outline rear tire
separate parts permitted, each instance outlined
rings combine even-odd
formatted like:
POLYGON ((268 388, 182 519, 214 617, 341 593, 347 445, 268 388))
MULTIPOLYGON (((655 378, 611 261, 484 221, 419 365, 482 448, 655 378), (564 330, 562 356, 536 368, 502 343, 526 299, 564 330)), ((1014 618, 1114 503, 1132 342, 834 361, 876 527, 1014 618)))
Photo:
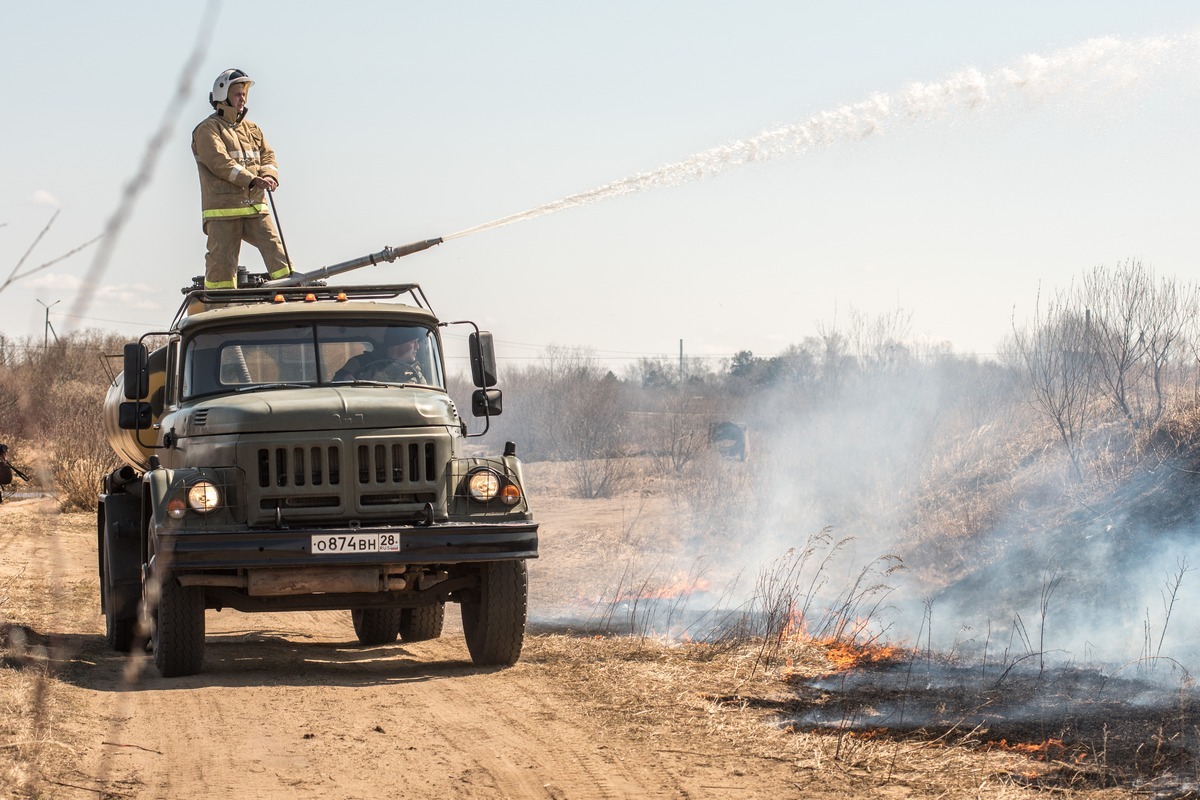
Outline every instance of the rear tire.
POLYGON ((473 662, 479 666, 512 665, 517 661, 522 650, 526 619, 528 585, 525 561, 488 562, 481 566, 481 582, 474 600, 464 600, 460 605, 466 643, 473 662))
POLYGON ((112 649, 118 652, 129 652, 139 645, 144 647, 146 640, 138 635, 138 608, 140 597, 140 587, 123 584, 119 586, 113 583, 114 570, 110 547, 104 541, 104 589, 103 600, 106 630, 105 634, 106 644, 112 649))
POLYGON ((395 642, 399 634, 401 623, 401 608, 377 608, 352 609, 351 614, 356 636, 361 644, 371 646, 389 644, 395 642))
POLYGON ((432 640, 439 638, 443 630, 445 611, 445 605, 442 601, 433 605, 402 609, 399 630, 399 634, 403 642, 416 642, 432 640))

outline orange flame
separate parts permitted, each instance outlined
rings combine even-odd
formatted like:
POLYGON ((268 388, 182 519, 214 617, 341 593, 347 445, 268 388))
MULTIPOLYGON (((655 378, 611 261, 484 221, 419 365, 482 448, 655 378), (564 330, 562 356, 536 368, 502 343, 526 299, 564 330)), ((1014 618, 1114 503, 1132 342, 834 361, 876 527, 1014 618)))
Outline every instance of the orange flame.
MULTIPOLYGON (((1058 757, 1065 752, 1066 747, 1061 739, 1050 738, 1040 743, 1008 743, 1005 738, 993 743, 997 748, 1026 755, 1039 760, 1043 761, 1058 757)), ((1077 757, 1076 762, 1083 760, 1077 757)))
POLYGON ((893 660, 901 656, 901 650, 894 645, 862 644, 838 640, 822 640, 815 642, 824 648, 824 654, 836 673, 871 664, 893 660))
POLYGON ((677 573, 658 586, 646 585, 635 591, 628 592, 627 600, 666 600, 684 597, 693 593, 708 591, 711 583, 706 579, 693 577, 685 573, 677 573))
MULTIPOLYGON (((832 639, 808 639, 807 642, 820 648, 830 668, 822 674, 828 675, 843 672, 873 664, 896 660, 903 656, 904 651, 899 646, 870 643, 863 644, 832 639)), ((781 673, 784 681, 796 677, 800 670, 796 669, 792 658, 787 658, 781 673)), ((811 677, 813 673, 809 672, 803 677, 811 677)))

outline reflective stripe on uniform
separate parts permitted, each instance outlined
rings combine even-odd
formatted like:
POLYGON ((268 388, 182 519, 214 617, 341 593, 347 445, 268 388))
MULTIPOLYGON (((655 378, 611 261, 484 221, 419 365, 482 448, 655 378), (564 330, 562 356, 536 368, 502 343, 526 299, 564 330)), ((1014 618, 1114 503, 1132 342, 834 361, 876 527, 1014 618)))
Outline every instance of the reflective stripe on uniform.
POLYGON ((277 279, 287 277, 294 271, 289 267, 285 267, 268 273, 270 279, 277 279))
POLYGON ((204 289, 229 289, 236 288, 236 285, 235 281, 209 281, 206 279, 204 283, 204 289))
POLYGON ((231 183, 235 183, 237 178, 242 171, 243 173, 243 169, 240 165, 235 165, 231 170, 227 179, 231 183))
POLYGON ((205 219, 212 219, 253 216, 267 213, 268 207, 265 203, 254 204, 254 205, 236 208, 224 209, 211 209, 202 211, 202 217, 205 219))

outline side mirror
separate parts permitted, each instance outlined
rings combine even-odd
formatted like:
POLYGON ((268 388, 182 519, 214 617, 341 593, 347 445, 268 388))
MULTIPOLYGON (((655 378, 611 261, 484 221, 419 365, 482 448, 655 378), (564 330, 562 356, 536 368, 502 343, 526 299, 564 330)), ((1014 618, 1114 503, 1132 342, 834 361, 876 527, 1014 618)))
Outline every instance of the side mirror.
POLYGON ((144 402, 125 402, 118 405, 118 427, 123 430, 141 430, 150 429, 152 422, 152 413, 151 404, 144 402))
POLYGON ((485 388, 494 386, 497 382, 496 360, 495 356, 492 336, 490 332, 481 331, 470 334, 469 341, 470 361, 474 386, 485 388))
POLYGON ((475 391, 472 395, 472 414, 477 417, 499 416, 502 412, 502 392, 498 389, 486 389, 482 388, 475 391))
POLYGON ((124 395, 127 400, 139 400, 146 397, 149 392, 149 371, 148 367, 149 355, 147 347, 141 343, 127 343, 124 347, 123 372, 123 385, 124 395))

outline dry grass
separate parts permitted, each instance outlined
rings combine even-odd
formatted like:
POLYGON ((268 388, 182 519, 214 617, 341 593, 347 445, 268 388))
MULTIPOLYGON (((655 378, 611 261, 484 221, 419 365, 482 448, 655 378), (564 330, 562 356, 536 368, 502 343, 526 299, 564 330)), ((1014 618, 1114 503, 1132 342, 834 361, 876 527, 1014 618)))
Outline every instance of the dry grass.
POLYGON ((45 798, 72 796, 66 789, 92 791, 91 787, 78 785, 78 764, 91 736, 84 729, 88 720, 76 687, 61 680, 59 672, 72 656, 58 637, 48 637, 31 627, 11 624, 0 630, 0 798, 45 798))
MULTIPOLYGON (((52 733, 58 714, 49 686, 50 680, 44 670, 24 670, 6 666, 0 668, 0 749, 0 788, 0 797, 32 797, 35 787, 43 780, 46 765, 62 754, 54 752, 55 744, 52 733)), ((6 663, 11 657, 9 653, 10 647, 4 647, 6 663)))
POLYGON ((108 445, 101 422, 103 398, 112 377, 104 356, 120 352, 122 337, 85 330, 65 337, 44 350, 27 342, 8 355, 6 362, 0 363, 0 429, 10 447, 9 458, 34 479, 29 486, 18 480, 14 488, 19 491, 29 488, 54 494, 63 511, 94 509, 101 476, 119 463, 108 445))
MULTIPOLYGON (((804 797, 902 797, 915 796, 1016 798, 1033 796, 1038 791, 1024 784, 1054 766, 1025 755, 982 746, 969 729, 942 736, 895 735, 879 730, 814 731, 789 721, 810 707, 811 699, 798 696, 794 682, 797 676, 818 676, 835 671, 823 645, 794 641, 788 645, 786 665, 766 671, 755 669, 759 649, 753 642, 734 650, 699 644, 681 645, 643 639, 549 635, 530 638, 523 659, 550 670, 562 691, 586 706, 600 725, 619 727, 623 733, 654 748, 663 742, 690 741, 690 750, 732 763, 770 762, 791 765, 804 797)), ((1106 792, 1060 789, 1054 793, 1061 797, 1106 797, 1106 792)))
POLYGON ((19 515, 8 505, 0 532, 0 550, 14 537, 21 536, 23 545, 31 545, 35 557, 23 563, 5 562, 6 570, 0 570, 0 798, 62 797, 73 784, 70 779, 85 741, 80 724, 79 688, 58 678, 62 668, 74 659, 70 642, 78 631, 95 631, 97 580, 69 563, 62 550, 63 538, 86 536, 93 523, 88 515, 60 515, 53 500, 22 502, 19 515))

